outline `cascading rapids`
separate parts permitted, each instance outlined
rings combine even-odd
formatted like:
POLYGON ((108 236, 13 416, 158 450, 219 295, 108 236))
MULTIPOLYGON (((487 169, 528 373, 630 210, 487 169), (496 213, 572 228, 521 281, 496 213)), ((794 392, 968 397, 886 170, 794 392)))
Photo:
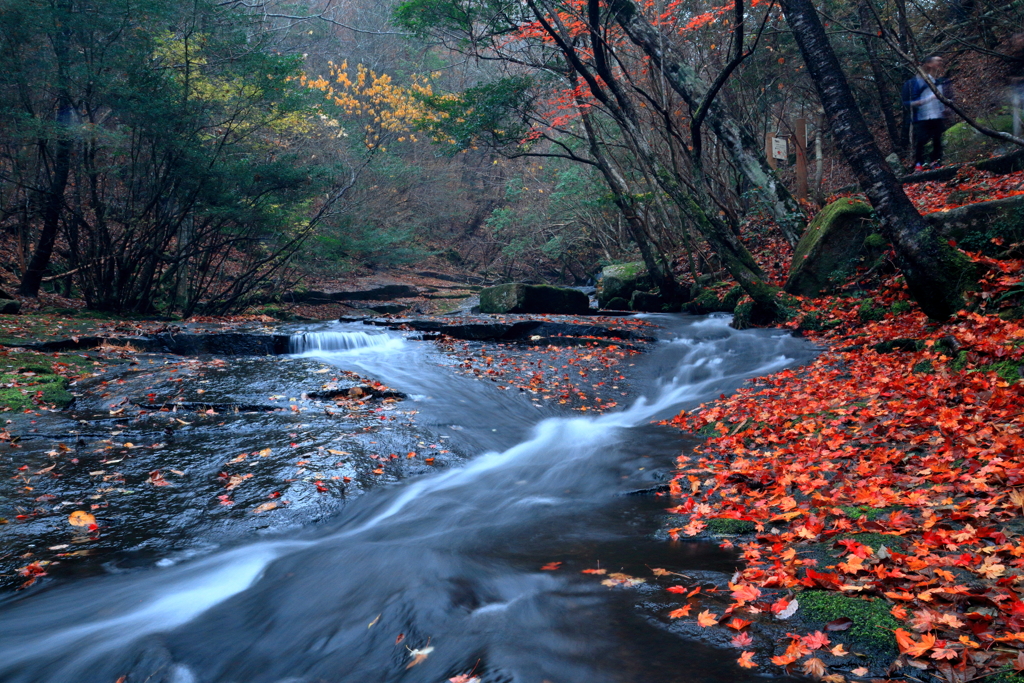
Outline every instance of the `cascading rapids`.
POLYGON ((387 334, 373 334, 361 331, 350 332, 314 332, 292 335, 289 340, 289 353, 294 354, 321 352, 338 352, 387 346, 395 340, 387 334))

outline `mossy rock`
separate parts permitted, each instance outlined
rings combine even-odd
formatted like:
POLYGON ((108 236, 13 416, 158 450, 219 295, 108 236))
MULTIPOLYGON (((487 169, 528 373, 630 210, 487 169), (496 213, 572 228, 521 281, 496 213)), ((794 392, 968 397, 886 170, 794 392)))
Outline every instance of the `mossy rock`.
POLYGON ((634 262, 630 263, 607 265, 602 271, 598 279, 597 295, 600 308, 609 308, 610 301, 615 298, 630 299, 634 291, 652 289, 654 284, 643 262, 634 262))
POLYGON ((722 302, 714 291, 706 289, 702 291, 691 301, 686 304, 687 311, 693 314, 700 315, 720 311, 722 308, 722 302))
POLYGON ((602 307, 607 310, 619 310, 624 311, 631 310, 629 301, 622 297, 614 297, 602 307))
POLYGON ((74 397, 67 391, 67 380, 63 377, 48 372, 44 374, 40 374, 30 380, 24 373, 8 373, 0 374, 0 385, 18 382, 21 386, 0 388, 0 411, 7 409, 14 412, 21 412, 37 407, 32 399, 37 392, 41 392, 41 401, 45 404, 53 404, 60 408, 64 408, 71 403, 74 397))
POLYGON ((850 643, 877 651, 897 652, 894 630, 902 626, 890 613, 889 606, 885 601, 876 599, 865 600, 829 591, 814 591, 800 592, 797 597, 803 617, 814 621, 827 623, 842 618, 849 618, 853 620, 853 624, 847 633, 850 643))
POLYGON ((579 290, 548 285, 530 285, 518 283, 509 283, 483 289, 480 293, 480 312, 496 314, 519 313, 580 315, 590 313, 589 298, 579 290))
MULTIPOLYGON (((1005 144, 980 133, 965 122, 959 122, 947 129, 943 135, 944 154, 952 161, 972 161, 979 158, 992 156, 999 148, 1005 144)), ((1000 132, 1012 133, 1012 116, 1008 114, 979 118, 979 123, 1000 132)))
POLYGON ((814 297, 851 273, 869 252, 865 244, 866 239, 877 232, 877 224, 872 218, 872 207, 863 201, 842 198, 828 205, 820 211, 808 227, 795 250, 785 291, 799 296, 814 297))
POLYGON ((671 312, 673 308, 678 311, 678 305, 673 307, 672 303, 664 298, 657 292, 638 291, 632 293, 629 304, 629 308, 634 311, 653 312, 671 312))

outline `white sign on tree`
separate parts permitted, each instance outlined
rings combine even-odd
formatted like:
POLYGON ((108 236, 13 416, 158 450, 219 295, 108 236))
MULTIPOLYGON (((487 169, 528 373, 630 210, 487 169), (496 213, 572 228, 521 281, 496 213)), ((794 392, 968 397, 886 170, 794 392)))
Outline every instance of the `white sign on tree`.
POLYGON ((788 158, 788 150, 787 139, 783 137, 772 137, 772 156, 774 159, 785 160, 788 158))

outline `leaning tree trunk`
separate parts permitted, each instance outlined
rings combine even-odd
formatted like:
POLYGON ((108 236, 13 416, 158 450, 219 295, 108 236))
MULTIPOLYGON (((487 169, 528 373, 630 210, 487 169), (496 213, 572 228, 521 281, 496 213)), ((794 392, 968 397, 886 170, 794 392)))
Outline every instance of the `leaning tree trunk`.
POLYGON ((875 143, 858 108, 837 57, 831 46, 811 0, 781 0, 781 5, 787 22, 793 33, 829 121, 832 134, 882 223, 883 231, 893 246, 911 294, 928 316, 938 320, 946 319, 960 308, 963 302, 961 295, 968 282, 971 264, 964 256, 948 245, 924 219, 910 201, 875 143))
MULTIPOLYGON (((805 227, 805 219, 801 207, 788 190, 777 178, 762 152, 762 146, 727 111, 721 102, 714 98, 707 110, 706 123, 724 146, 739 171, 769 204, 774 218, 791 244, 796 244, 805 227)), ((709 89, 685 57, 679 53, 641 13, 638 7, 629 0, 615 0, 610 8, 616 21, 634 43, 646 54, 665 77, 670 86, 687 104, 693 112, 701 105, 709 89)))

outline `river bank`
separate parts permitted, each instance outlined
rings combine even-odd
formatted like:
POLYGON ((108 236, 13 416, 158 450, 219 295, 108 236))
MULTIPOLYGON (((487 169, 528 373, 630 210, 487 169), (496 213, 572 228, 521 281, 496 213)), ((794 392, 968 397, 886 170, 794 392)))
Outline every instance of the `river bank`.
MULTIPOLYGON (((724 547, 741 549, 745 565, 730 586, 730 600, 711 605, 700 626, 722 633, 743 653, 740 665, 795 672, 835 681, 877 677, 963 681, 1023 669, 1021 579, 1024 575, 1022 434, 1024 430, 1023 329, 1018 319, 997 316, 998 310, 963 312, 942 325, 910 309, 900 281, 893 279, 875 293, 870 307, 847 296, 808 301, 794 326, 825 349, 810 365, 755 380, 749 387, 672 418, 671 425, 708 437, 692 451, 680 455, 672 487, 671 534, 689 538, 719 538, 724 547), (746 637, 746 623, 780 611, 794 611, 808 626, 775 644, 746 637)), ((992 261, 977 300, 994 303, 1007 287, 1016 264, 992 261)), ((694 595, 669 617, 692 620, 706 606, 694 595)))

